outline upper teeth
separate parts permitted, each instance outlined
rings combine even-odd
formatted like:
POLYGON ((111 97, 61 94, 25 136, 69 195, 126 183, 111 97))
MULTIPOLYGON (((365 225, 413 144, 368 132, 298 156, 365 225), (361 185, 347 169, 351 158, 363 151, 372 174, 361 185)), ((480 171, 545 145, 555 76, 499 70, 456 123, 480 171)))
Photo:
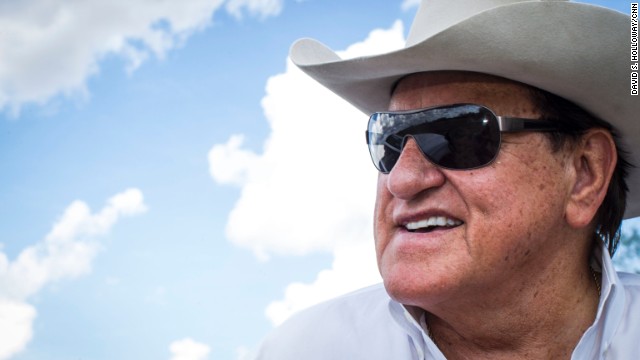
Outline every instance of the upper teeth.
POLYGON ((432 226, 455 226, 463 224, 461 221, 441 216, 436 217, 431 217, 427 219, 408 223, 405 225, 406 229, 411 230, 416 230, 422 228, 426 228, 432 226))

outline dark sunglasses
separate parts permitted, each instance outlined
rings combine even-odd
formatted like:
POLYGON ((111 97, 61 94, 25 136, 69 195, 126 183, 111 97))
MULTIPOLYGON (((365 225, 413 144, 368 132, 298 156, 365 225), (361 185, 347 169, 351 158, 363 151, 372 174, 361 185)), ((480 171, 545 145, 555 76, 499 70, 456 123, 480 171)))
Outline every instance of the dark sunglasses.
POLYGON ((523 132, 527 131, 546 132, 559 130, 556 124, 551 121, 498 116, 484 106, 472 104, 456 104, 402 112, 376 112, 370 117, 366 134, 370 154, 376 168, 383 173, 389 173, 398 160, 408 137, 413 138, 426 158, 438 167, 455 170, 470 170, 488 165, 497 157, 501 142, 501 132, 523 132))

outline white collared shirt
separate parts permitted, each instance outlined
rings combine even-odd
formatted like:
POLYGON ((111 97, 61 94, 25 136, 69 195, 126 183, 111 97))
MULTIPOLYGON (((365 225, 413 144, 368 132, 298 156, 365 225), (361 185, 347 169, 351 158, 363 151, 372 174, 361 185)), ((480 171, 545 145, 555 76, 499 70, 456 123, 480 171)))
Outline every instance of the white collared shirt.
MULTIPOLYGON (((426 333, 423 326, 411 316, 404 306, 390 299, 381 283, 337 298, 310 308, 295 315, 271 333, 264 341, 255 360, 335 360, 339 359, 396 360, 447 360, 426 333)), ((601 295, 596 319, 583 335, 572 355, 572 360, 640 360, 640 275, 615 272, 608 251, 598 248, 594 254, 594 259, 602 259, 594 264, 602 269, 601 295)))

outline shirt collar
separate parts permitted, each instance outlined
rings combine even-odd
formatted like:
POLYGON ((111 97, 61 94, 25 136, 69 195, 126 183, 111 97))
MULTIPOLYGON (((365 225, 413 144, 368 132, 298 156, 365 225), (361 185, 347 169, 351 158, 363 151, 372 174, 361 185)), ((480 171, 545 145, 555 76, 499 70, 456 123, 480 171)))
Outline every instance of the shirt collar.
POLYGON ((614 335, 622 319, 626 301, 621 282, 615 269, 610 255, 604 243, 599 246, 594 247, 591 262, 592 267, 597 271, 601 271, 601 295, 599 301, 597 314, 593 324, 587 330, 576 347, 573 354, 573 359, 597 358, 601 358, 610 346, 614 338, 614 335))

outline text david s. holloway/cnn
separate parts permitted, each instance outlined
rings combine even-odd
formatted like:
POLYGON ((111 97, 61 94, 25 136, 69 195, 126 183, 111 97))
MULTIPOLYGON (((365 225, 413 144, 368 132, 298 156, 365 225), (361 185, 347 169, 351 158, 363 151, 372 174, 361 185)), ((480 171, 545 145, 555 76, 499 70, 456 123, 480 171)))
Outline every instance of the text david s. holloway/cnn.
POLYGON ((631 37, 630 42, 630 49, 631 71, 630 85, 631 95, 638 95, 639 66, 638 63, 638 3, 631 3, 630 10, 631 10, 631 14, 630 33, 631 37))

